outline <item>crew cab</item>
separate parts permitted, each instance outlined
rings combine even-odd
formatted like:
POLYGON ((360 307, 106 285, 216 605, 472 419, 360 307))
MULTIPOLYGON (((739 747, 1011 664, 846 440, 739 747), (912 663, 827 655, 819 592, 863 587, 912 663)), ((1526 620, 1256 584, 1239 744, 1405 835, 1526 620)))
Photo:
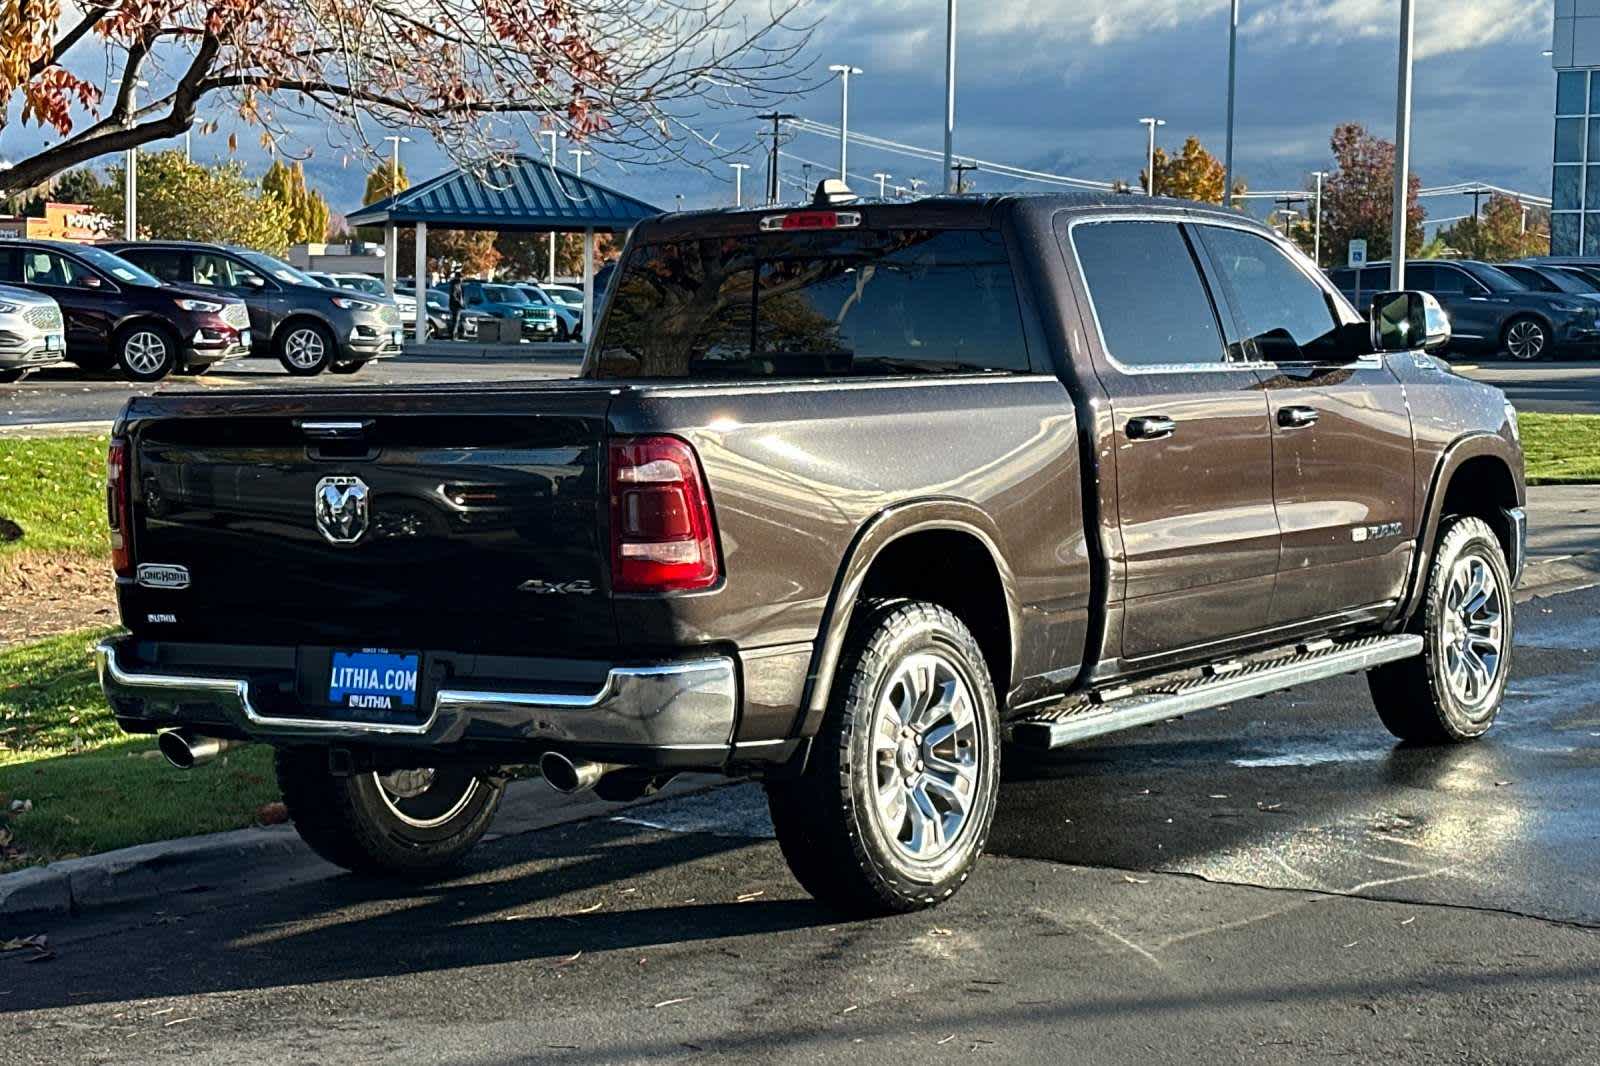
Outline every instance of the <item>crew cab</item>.
POLYGON ((1471 740, 1491 727, 1511 668, 1513 593, 1525 553, 1523 461, 1515 412, 1498 390, 1457 376, 1427 351, 1448 341, 1449 321, 1424 293, 1381 293, 1361 316, 1299 251, 1260 224, 1205 205, 1122 195, 993 196, 858 203, 826 182, 812 205, 660 216, 634 230, 577 380, 238 395, 165 393, 129 401, 111 441, 109 507, 124 635, 99 647, 102 685, 124 730, 153 733, 180 766, 244 740, 273 744, 284 798, 299 831, 319 853, 354 870, 427 875, 459 859, 487 829, 509 776, 534 765, 555 788, 638 797, 684 769, 763 779, 782 851, 809 892, 850 913, 898 912, 940 903, 965 882, 981 852, 998 799, 1003 744, 1044 749, 1341 674, 1365 672, 1380 721, 1397 737, 1422 744, 1471 740))

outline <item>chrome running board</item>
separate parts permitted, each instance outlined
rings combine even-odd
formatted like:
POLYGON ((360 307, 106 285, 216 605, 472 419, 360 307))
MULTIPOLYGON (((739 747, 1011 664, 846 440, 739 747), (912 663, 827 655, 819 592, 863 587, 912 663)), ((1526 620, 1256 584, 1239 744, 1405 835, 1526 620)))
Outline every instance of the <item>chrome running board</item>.
POLYGON ((1423 653, 1423 637, 1411 633, 1341 642, 1319 641, 1250 661, 1229 660, 1188 674, 1150 681, 1144 689, 1123 687, 1076 696, 1041 714, 1015 722, 1010 728, 1012 742, 1028 748, 1049 749, 1251 697, 1261 696, 1325 678, 1361 671, 1423 653))

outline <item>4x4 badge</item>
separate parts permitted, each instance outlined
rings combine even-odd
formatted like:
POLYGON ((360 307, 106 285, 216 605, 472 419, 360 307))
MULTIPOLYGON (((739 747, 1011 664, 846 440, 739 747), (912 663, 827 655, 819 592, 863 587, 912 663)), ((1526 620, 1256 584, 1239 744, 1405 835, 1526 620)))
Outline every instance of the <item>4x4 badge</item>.
POLYGON ((344 475, 325 477, 317 483, 314 500, 316 525, 326 540, 335 544, 353 544, 365 534, 370 523, 369 488, 359 477, 344 475))

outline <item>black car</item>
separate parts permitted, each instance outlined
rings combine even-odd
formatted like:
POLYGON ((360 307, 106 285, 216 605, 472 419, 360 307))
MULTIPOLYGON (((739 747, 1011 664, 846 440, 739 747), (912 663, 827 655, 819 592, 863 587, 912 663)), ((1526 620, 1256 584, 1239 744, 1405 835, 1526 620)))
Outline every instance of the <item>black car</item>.
MULTIPOLYGON (((1425 260, 1406 264, 1406 287, 1433 294, 1451 318, 1453 338, 1450 347, 1455 351, 1502 352, 1519 361, 1590 352, 1600 346, 1600 299, 1585 293, 1538 291, 1494 265, 1474 260, 1425 260)), ((1368 306, 1376 294, 1390 290, 1390 266, 1386 263, 1374 263, 1360 269, 1338 268, 1329 273, 1336 286, 1358 306, 1368 306)))
POLYGON ((307 274, 271 256, 253 250, 195 242, 143 241, 106 246, 161 279, 227 293, 243 300, 248 307, 256 355, 275 356, 290 374, 353 373, 373 358, 400 354, 404 329, 394 303, 345 290, 330 290, 307 274))
POLYGON ((119 364, 125 377, 135 381, 156 381, 173 372, 202 373, 221 360, 246 355, 251 342, 250 320, 244 302, 227 294, 165 283, 123 258, 97 246, 42 240, 6 240, 0 247, 0 281, 48 295, 60 306, 65 324, 65 358, 85 369, 105 370, 119 364))

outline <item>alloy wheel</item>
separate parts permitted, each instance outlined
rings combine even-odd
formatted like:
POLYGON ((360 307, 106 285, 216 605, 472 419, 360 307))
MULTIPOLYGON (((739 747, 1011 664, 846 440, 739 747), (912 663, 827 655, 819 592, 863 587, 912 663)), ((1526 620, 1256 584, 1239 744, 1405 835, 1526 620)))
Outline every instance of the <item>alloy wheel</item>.
POLYGON ((146 330, 131 333, 125 342, 122 354, 125 367, 132 372, 143 375, 152 375, 160 372, 167 360, 169 351, 167 341, 157 332, 146 330))
POLYGON ((1503 603, 1501 590, 1494 572, 1483 558, 1467 554, 1457 561, 1451 571, 1442 614, 1442 647, 1446 679, 1454 695, 1466 706, 1479 705, 1494 691, 1499 675, 1504 649, 1503 603))
POLYGON ((955 846, 970 822, 980 780, 978 724, 971 692, 957 664, 938 652, 924 652, 906 657, 889 679, 875 708, 872 737, 874 809, 886 839, 907 858, 921 863, 935 860, 955 846))
POLYGON ((290 363, 301 369, 313 369, 322 363, 326 351, 323 339, 316 329, 302 328, 292 331, 285 343, 285 356, 290 363))
POLYGON ((1546 334, 1544 328, 1539 322, 1531 320, 1523 320, 1513 324, 1506 336, 1507 349, 1514 359, 1525 361, 1536 359, 1543 353, 1546 345, 1546 334))

